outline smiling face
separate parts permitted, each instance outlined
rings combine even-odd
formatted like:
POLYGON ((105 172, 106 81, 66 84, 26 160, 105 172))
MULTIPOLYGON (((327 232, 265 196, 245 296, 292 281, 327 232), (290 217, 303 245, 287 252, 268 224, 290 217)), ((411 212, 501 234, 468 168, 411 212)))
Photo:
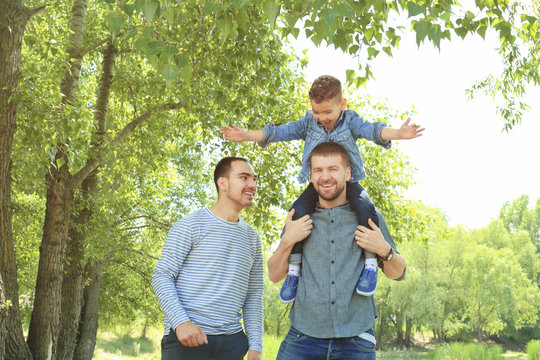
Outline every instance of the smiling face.
POLYGON ((327 131, 331 130, 335 125, 339 119, 342 111, 346 109, 346 99, 341 98, 341 96, 339 95, 327 100, 324 100, 318 103, 312 98, 311 101, 313 115, 317 122, 324 126, 327 131))
POLYGON ((311 157, 311 180, 315 188, 319 195, 319 202, 321 207, 326 208, 332 208, 343 204, 347 201, 346 196, 346 182, 351 179, 350 167, 345 164, 341 155, 337 154, 330 154, 328 155, 315 155, 311 157))
POLYGON ((253 204, 255 195, 257 190, 257 186, 256 182, 257 176, 249 163, 240 160, 232 161, 230 170, 227 176, 219 177, 218 182, 219 190, 219 196, 231 203, 231 205, 242 209, 253 204))

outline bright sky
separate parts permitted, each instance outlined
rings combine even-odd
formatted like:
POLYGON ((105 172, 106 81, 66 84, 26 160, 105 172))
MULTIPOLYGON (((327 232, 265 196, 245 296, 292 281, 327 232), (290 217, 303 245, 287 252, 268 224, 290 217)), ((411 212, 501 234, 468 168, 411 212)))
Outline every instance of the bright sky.
MULTIPOLYGON (((360 90, 377 99, 388 99, 388 104, 396 109, 405 110, 415 106, 417 113, 412 120, 426 128, 424 136, 414 140, 402 141, 393 144, 409 157, 410 163, 417 169, 414 178, 417 184, 413 186, 408 196, 444 210, 450 218, 450 225, 462 224, 471 228, 483 227, 498 216, 499 211, 505 201, 512 200, 522 194, 528 194, 533 205, 540 196, 540 143, 536 137, 540 132, 540 113, 537 100, 540 96, 540 90, 532 89, 528 96, 528 102, 533 108, 524 118, 522 123, 509 133, 502 132, 502 121, 496 113, 494 100, 481 95, 472 100, 467 100, 465 90, 489 73, 498 74, 503 66, 496 50, 498 43, 494 35, 485 40, 478 37, 462 40, 458 38, 442 43, 440 52, 429 43, 417 48, 413 34, 402 39, 399 50, 394 51, 393 59, 381 54, 372 67, 376 80, 369 82, 366 88, 360 90)), ((310 62, 304 73, 309 83, 320 75, 328 74, 338 77, 344 84, 346 69, 356 68, 356 60, 330 48, 316 48, 303 41, 299 47, 309 47, 308 55, 310 62)), ((398 119, 388 119, 391 127, 399 127, 402 121, 398 119)))

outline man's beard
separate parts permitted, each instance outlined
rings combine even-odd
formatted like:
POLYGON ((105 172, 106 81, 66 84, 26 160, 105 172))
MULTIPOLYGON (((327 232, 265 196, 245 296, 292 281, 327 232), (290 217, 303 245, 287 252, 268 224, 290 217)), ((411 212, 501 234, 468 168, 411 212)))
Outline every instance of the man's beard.
MULTIPOLYGON (((323 194, 322 192, 317 191, 320 197, 324 200, 328 201, 332 201, 336 199, 342 194, 345 189, 345 183, 340 187, 336 187, 336 191, 334 193, 328 194, 327 193, 323 194)), ((322 186, 318 186, 319 188, 320 190, 322 186)))

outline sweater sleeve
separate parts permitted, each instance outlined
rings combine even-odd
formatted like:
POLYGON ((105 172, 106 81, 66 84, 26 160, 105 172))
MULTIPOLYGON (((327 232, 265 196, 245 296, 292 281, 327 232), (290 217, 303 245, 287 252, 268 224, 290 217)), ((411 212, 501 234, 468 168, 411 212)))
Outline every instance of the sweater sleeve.
POLYGON ((181 219, 175 223, 167 235, 160 259, 158 260, 152 276, 152 285, 157 298, 164 313, 169 320, 174 329, 183 322, 190 320, 180 301, 175 284, 175 279, 177 278, 184 261, 191 249, 192 243, 192 230, 186 220, 181 219))
POLYGON ((250 273, 247 296, 243 308, 244 325, 249 344, 249 350, 256 350, 262 353, 263 331, 263 292, 264 284, 262 247, 258 236, 256 236, 256 251, 252 267, 250 273))

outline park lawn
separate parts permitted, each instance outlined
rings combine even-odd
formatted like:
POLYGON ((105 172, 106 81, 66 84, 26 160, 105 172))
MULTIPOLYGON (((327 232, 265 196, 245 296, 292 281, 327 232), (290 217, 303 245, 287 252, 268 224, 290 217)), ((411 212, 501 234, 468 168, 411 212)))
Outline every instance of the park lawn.
MULTIPOLYGON (((161 358, 160 349, 160 342, 162 335, 162 329, 149 329, 146 334, 146 338, 142 338, 139 330, 130 333, 125 327, 98 332, 97 343, 93 359, 96 360, 158 360, 161 358)), ((428 352, 414 351, 377 351, 377 359, 387 360, 408 359, 430 359, 428 352)), ((272 335, 265 335, 263 347, 263 360, 275 360, 279 347, 283 337, 278 338, 272 335)), ((526 354, 509 352, 502 355, 502 359, 527 359, 526 354)))

